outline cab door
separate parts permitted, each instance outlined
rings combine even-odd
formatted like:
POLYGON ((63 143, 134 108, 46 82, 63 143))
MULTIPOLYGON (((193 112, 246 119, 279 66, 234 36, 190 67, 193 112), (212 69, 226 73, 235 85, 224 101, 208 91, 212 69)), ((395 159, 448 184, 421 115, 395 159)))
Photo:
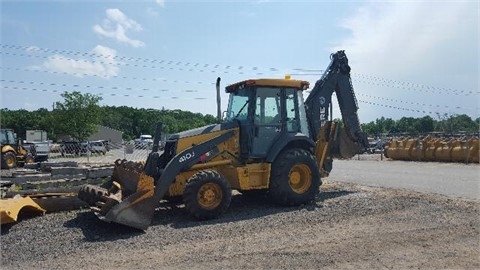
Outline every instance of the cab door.
POLYGON ((269 150, 282 132, 284 127, 283 123, 284 115, 284 102, 282 97, 283 93, 281 88, 274 88, 258 87, 256 93, 256 101, 254 119, 254 134, 251 152, 252 156, 256 158, 265 158, 269 150))

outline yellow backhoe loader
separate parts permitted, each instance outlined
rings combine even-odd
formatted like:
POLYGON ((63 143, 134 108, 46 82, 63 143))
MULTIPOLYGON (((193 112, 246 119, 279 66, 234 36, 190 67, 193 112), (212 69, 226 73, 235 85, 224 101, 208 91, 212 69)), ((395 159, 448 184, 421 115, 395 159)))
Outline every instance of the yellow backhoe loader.
POLYGON ((144 230, 150 225, 155 210, 162 199, 182 198, 187 212, 199 219, 212 219, 226 211, 230 203, 233 189, 242 193, 263 192, 274 202, 281 205, 299 205, 311 202, 318 193, 321 183, 320 176, 327 176, 331 170, 333 157, 349 158, 368 147, 368 141, 361 129, 357 113, 358 108, 350 77, 350 68, 344 51, 339 51, 331 55, 331 62, 321 79, 317 81, 305 102, 302 93, 310 87, 307 81, 284 79, 255 79, 243 81, 227 86, 225 90, 230 96, 226 116, 220 124, 203 127, 171 135, 166 141, 163 153, 159 152, 159 140, 161 136, 161 124, 157 127, 152 150, 144 164, 117 160, 111 180, 105 187, 85 185, 78 194, 79 198, 88 203, 99 218, 105 221, 118 223, 144 230), (331 96, 335 90, 343 118, 343 127, 329 119, 329 109, 331 110, 331 96))
POLYGON ((1 169, 9 169, 14 168, 18 166, 22 166, 26 163, 33 163, 35 159, 33 154, 28 150, 17 140, 16 135, 13 130, 9 129, 0 129, 0 136, 1 158, 1 169))

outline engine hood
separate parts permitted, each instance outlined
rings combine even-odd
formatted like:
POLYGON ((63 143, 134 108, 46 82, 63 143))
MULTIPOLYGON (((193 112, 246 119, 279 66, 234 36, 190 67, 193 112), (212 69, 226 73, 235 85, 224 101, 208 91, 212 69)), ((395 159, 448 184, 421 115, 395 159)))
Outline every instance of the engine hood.
POLYGON ((219 124, 214 124, 201 127, 189 130, 175 134, 170 135, 169 140, 173 140, 181 138, 189 137, 212 132, 217 131, 229 129, 233 128, 238 127, 238 123, 236 122, 227 122, 219 124))

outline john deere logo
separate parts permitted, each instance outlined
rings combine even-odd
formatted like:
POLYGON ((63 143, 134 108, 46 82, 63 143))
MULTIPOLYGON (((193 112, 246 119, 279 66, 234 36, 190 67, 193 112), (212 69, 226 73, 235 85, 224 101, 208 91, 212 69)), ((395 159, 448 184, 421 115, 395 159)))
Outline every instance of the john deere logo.
POLYGON ((319 100, 321 105, 325 104, 325 100, 326 101, 324 97, 322 95, 322 98, 321 96, 319 100))

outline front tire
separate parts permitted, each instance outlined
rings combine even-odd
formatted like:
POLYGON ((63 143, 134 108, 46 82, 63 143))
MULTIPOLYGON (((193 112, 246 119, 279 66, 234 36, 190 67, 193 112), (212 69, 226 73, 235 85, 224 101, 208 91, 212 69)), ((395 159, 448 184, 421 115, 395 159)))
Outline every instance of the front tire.
POLYGON ((17 161, 15 153, 11 152, 7 152, 2 155, 2 159, 1 162, 2 168, 11 169, 17 167, 17 161))
POLYGON ((302 149, 296 148, 292 149, 288 149, 279 154, 279 155, 272 165, 272 173, 270 179, 269 195, 273 202, 281 205, 290 206, 294 206, 308 203, 313 200, 319 192, 320 180, 320 173, 315 158, 308 152, 302 149))
POLYGON ((33 154, 26 154, 24 158, 25 164, 30 164, 35 162, 35 158, 31 155, 33 154))
POLYGON ((198 219, 212 219, 217 217, 227 210, 231 202, 232 192, 230 184, 222 175, 215 171, 211 170, 204 170, 206 171, 201 171, 195 174, 189 179, 184 191, 183 198, 187 211, 192 215, 198 219))

